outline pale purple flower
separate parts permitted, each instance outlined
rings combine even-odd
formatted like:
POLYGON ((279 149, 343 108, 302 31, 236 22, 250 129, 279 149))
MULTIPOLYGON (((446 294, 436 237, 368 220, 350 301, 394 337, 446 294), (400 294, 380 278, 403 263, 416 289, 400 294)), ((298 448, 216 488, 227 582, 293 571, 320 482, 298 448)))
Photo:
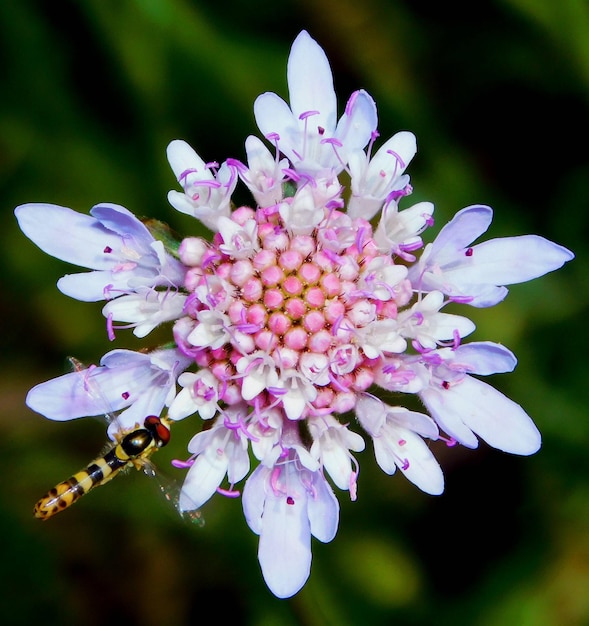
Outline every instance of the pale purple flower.
POLYGON ((478 205, 464 209, 423 249, 435 207, 426 201, 401 209, 401 199, 412 191, 405 169, 417 150, 415 137, 407 131, 396 134, 371 156, 377 136, 375 104, 365 91, 354 92, 338 122, 331 69, 322 48, 304 31, 295 39, 288 62, 289 105, 273 92, 259 96, 253 108, 264 139, 275 145, 274 157, 259 138, 246 139, 247 166, 230 157, 220 166, 205 162, 183 141, 175 140, 167 147, 170 165, 183 190, 168 193, 173 207, 198 219, 215 233, 210 241, 189 235, 170 252, 124 209, 108 204, 93 208, 91 218, 53 205, 26 205, 16 210, 22 230, 46 252, 95 271, 59 280, 61 290, 82 299, 109 299, 104 308, 111 337, 115 322, 127 323, 142 338, 156 326, 170 321, 173 346, 143 354, 118 350, 105 355, 100 366, 76 372, 34 387, 26 400, 30 407, 52 419, 63 420, 109 411, 121 411, 116 423, 128 428, 167 407, 170 420, 193 419, 208 424, 189 441, 188 473, 179 499, 182 510, 203 506, 215 493, 238 498, 244 478, 243 509, 248 525, 259 537, 258 559, 269 590, 282 599, 298 592, 311 573, 311 537, 331 542, 337 530, 340 509, 330 483, 356 500, 361 494, 359 454, 370 441, 378 464, 386 474, 401 473, 426 494, 439 495, 444 489, 443 471, 435 458, 436 441, 476 448, 480 438, 497 449, 520 455, 533 454, 541 445, 540 433, 524 409, 477 377, 512 371, 517 360, 506 347, 490 342, 463 343, 476 327, 469 318, 454 311, 461 304, 488 308, 505 298, 508 285, 529 280, 557 269, 574 257, 570 251, 539 236, 510 237, 472 244, 491 225, 492 209, 478 205), (238 178, 251 190, 255 205, 233 207, 231 197, 238 178), (430 415, 405 408, 401 394, 418 396, 430 415), (337 177, 343 170, 350 179, 351 193, 337 177), (384 401, 398 395, 397 407, 384 401), (251 460, 258 463, 249 476, 251 460))
POLYGON ((238 405, 227 410, 217 418, 212 427, 195 435, 188 445, 188 449, 194 456, 194 460, 188 472, 181 492, 179 505, 182 510, 192 510, 200 508, 216 492, 226 474, 231 485, 241 481, 249 471, 248 436, 244 421, 247 417, 246 407, 238 405))
POLYGON ((339 520, 339 504, 332 490, 319 469, 318 463, 311 458, 301 445, 292 445, 285 448, 272 466, 261 464, 255 469, 246 482, 243 495, 243 507, 246 520, 252 531, 260 536, 258 555, 263 576, 270 590, 279 598, 287 598, 298 592, 309 576, 311 564, 311 535, 323 542, 330 542, 335 536, 339 520))
POLYGON ((337 121, 337 103, 331 70, 325 53, 307 32, 303 30, 293 44, 288 63, 287 76, 291 106, 274 93, 265 93, 258 97, 254 105, 254 112, 259 129, 265 137, 275 142, 280 151, 288 158, 299 174, 319 175, 323 178, 329 178, 342 170, 348 154, 365 147, 376 127, 377 121, 376 107, 372 98, 363 90, 355 92, 348 102, 343 116, 337 121))
POLYGON ((125 208, 112 204, 99 204, 90 211, 91 216, 80 214, 68 208, 50 204, 33 203, 19 206, 15 211, 20 226, 24 233, 45 252, 66 262, 93 270, 85 273, 66 275, 58 281, 57 286, 64 294, 79 300, 91 302, 110 299, 146 288, 175 288, 183 284, 185 269, 181 263, 166 251, 162 242, 156 240, 145 225, 125 208))
POLYGON ((534 454, 541 446, 541 435, 531 419, 520 406, 489 385, 471 375, 486 375, 513 371, 517 362, 515 356, 506 347, 489 342, 473 342, 454 349, 444 348, 426 355, 431 377, 429 385, 418 394, 420 398, 442 430, 456 441, 468 447, 474 448, 478 446, 477 434, 490 445, 506 452, 524 455, 534 454))
POLYGON ((185 142, 181 140, 174 140, 168 145, 167 154, 170 165, 183 189, 183 193, 173 190, 168 193, 168 201, 177 210, 197 218, 210 229, 214 231, 218 230, 218 220, 220 216, 228 217, 231 211, 230 203, 231 195, 237 183, 237 172, 235 168, 225 163, 215 172, 217 165, 212 163, 205 163, 193 149, 185 142))
POLYGON ((273 156, 262 140, 255 136, 248 136, 245 143, 248 165, 246 166, 236 161, 240 177, 249 189, 259 206, 271 206, 280 202, 283 198, 283 183, 286 179, 286 171, 289 164, 287 159, 279 159, 273 156))
POLYGON ((473 206, 460 210, 451 221, 443 227, 433 243, 426 246, 420 260, 410 271, 411 282, 423 291, 438 290, 454 299, 478 307, 490 307, 503 300, 507 294, 506 285, 528 281, 560 268, 574 256, 570 251, 539 236, 531 235, 493 239, 476 245, 470 245, 491 226, 492 209, 485 206, 473 206))
POLYGON ((405 477, 427 493, 434 495, 442 493, 444 486, 443 472, 428 446, 423 440, 423 436, 435 440, 439 434, 438 428, 429 416, 412 411, 400 406, 395 407, 387 405, 377 398, 368 394, 364 394, 359 398, 356 408, 356 413, 360 423, 373 440, 376 459, 380 467, 388 474, 393 474, 398 467, 405 477))
POLYGON ((417 152, 416 138, 412 133, 404 131, 396 134, 383 144, 371 159, 361 148, 350 153, 349 168, 352 180, 352 195, 349 202, 348 214, 353 217, 360 217, 369 220, 380 210, 385 200, 391 197, 397 197, 405 195, 410 192, 409 183, 409 177, 403 173, 417 152))
POLYGON ((176 349, 161 349, 146 354, 120 349, 111 351, 102 357, 100 365, 76 370, 72 372, 39 384, 32 388, 27 395, 26 402, 30 408, 53 420, 60 421, 117 412, 116 420, 109 425, 109 435, 113 437, 116 432, 129 429, 141 424, 147 415, 159 415, 165 407, 170 405, 176 393, 176 378, 189 364, 189 360, 176 349))

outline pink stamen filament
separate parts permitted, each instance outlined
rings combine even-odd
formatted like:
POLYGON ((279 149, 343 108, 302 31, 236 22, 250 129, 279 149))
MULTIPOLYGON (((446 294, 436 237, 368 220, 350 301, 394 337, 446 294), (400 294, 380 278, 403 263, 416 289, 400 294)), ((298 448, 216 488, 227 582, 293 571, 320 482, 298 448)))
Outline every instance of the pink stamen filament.
POLYGON ((221 495, 231 498, 237 498, 241 495, 239 490, 230 489, 226 489, 219 487, 217 487, 216 491, 221 495))
POLYGON ((191 467, 194 463, 195 459, 192 458, 185 461, 177 459, 172 459, 171 463, 173 467, 180 469, 187 469, 191 467))

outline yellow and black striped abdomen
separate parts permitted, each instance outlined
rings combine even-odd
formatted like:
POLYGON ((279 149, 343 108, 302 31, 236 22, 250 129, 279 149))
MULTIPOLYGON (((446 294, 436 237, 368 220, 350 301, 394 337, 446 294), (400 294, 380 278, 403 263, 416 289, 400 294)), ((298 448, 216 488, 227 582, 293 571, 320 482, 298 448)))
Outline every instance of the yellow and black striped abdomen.
POLYGON ((170 433, 167 419, 149 415, 145 420, 143 426, 130 431, 124 436, 103 456, 96 459, 85 468, 52 489, 42 498, 38 501, 34 508, 35 517, 45 520, 66 509, 95 487, 104 484, 113 478, 123 469, 128 466, 133 466, 139 469, 146 465, 146 460, 158 449, 168 443, 170 433))
POLYGON ((117 473, 131 462, 128 456, 121 458, 118 453, 119 444, 106 453, 103 457, 98 458, 67 480, 60 483, 52 489, 38 501, 34 508, 35 517, 45 520, 66 509, 96 486, 104 484, 114 477, 117 473))

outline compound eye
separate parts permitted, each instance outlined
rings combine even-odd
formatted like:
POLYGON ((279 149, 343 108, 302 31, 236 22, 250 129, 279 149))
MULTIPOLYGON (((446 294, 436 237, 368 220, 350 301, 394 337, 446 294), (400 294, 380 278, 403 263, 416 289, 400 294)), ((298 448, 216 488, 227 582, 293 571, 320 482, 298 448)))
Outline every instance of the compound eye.
POLYGON ((147 417, 144 422, 144 426, 152 434, 155 443, 157 447, 162 447, 168 444, 170 437, 170 430, 161 420, 161 418, 152 415, 147 417))

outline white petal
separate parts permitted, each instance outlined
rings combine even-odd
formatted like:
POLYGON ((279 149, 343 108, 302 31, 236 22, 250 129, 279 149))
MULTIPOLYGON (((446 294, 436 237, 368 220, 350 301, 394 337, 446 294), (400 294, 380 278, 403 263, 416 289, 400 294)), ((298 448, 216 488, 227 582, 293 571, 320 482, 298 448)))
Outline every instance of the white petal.
MULTIPOLYGON (((490 445, 506 452, 523 455, 534 454, 541 446, 541 435, 533 422, 520 406, 486 383, 467 375, 461 383, 441 391, 439 401, 434 405, 435 411, 434 417, 449 435, 456 436, 452 432, 447 430, 438 418, 443 414, 443 419, 447 421, 448 414, 453 413, 468 429, 473 431, 490 445)), ((433 407, 429 401, 425 403, 431 411, 433 407)))
MULTIPOLYGON (((493 285, 508 285, 528 281, 560 268, 574 257, 573 252, 542 237, 533 235, 493 239, 473 247, 473 252, 470 258, 472 262, 468 267, 462 267, 456 270, 458 284, 471 283, 489 283, 493 285)), ((454 272, 448 271, 445 276, 452 282, 454 272)))
POLYGON ((420 392, 419 396, 430 413, 442 430, 457 441, 463 445, 470 448, 474 448, 478 447, 478 440, 472 431, 464 422, 460 414, 464 409, 463 402, 454 394, 450 393, 451 390, 440 389, 429 387, 420 392))
POLYGON ((451 255, 458 250, 462 250, 468 246, 488 229, 492 221, 493 212, 491 207, 475 205, 476 206, 467 207, 457 212, 453 219, 442 228, 432 245, 431 252, 432 257, 435 256, 435 263, 442 265, 445 256, 451 255))
POLYGON ((311 118, 312 126, 322 126, 327 132, 327 137, 332 134, 336 126, 337 104, 331 69, 326 55, 322 48, 310 36, 306 31, 302 31, 297 37, 293 43, 288 61, 287 76, 291 108, 293 113, 296 117, 308 111, 316 111, 320 113, 311 118))
POLYGON ((184 181, 182 177, 186 176, 186 172, 194 170, 198 172, 200 179, 211 178, 210 172, 206 167, 205 163, 189 144, 182 140, 172 140, 167 148, 167 156, 170 166, 182 186, 184 181))
POLYGON ((340 119, 337 125, 336 136, 344 145, 344 149, 346 153, 357 150, 362 150, 370 140, 372 133, 377 128, 377 114, 375 102, 369 94, 363 90, 354 93, 348 102, 344 115, 340 119))
POLYGON ((57 281, 57 288, 64 294, 75 299, 86 302, 95 302, 107 299, 109 293, 117 294, 121 292, 127 292, 129 289, 129 278, 133 275, 132 271, 113 272, 110 270, 104 270, 65 275, 57 281))
POLYGON ((467 365, 469 370, 473 373, 481 375, 489 375, 497 373, 504 373, 513 371, 517 363, 517 359, 513 353, 502 345, 491 342, 473 342, 461 345, 454 351, 453 358, 454 362, 467 365))
POLYGON ((427 437, 431 439, 437 439, 439 434, 438 428, 433 420, 427 415, 409 410, 404 407, 390 407, 386 406, 387 415, 393 420, 395 424, 419 434, 423 437, 427 437))
POLYGON ((313 484, 315 489, 313 496, 309 496, 307 506, 311 532, 318 540, 326 543, 331 541, 336 536, 339 519, 339 503, 333 491, 325 479, 317 472, 313 484))
POLYGON ((76 212, 68 208, 56 205, 31 203, 17 207, 15 213, 20 227, 24 234, 46 253, 69 263, 92 269, 106 269, 112 267, 112 258, 103 252, 107 248, 118 249, 121 240, 120 236, 103 228, 96 218, 76 212))
POLYGON ((295 132, 297 128, 297 123, 287 103, 281 98, 272 92, 267 92, 257 97, 254 103, 254 113, 257 125, 264 136, 267 136, 272 133, 278 133, 282 139, 295 132))
POLYGON ((409 480, 423 491, 432 495, 438 495, 442 493, 444 489, 444 481, 443 474, 439 465, 426 443, 419 436, 408 430, 400 430, 404 443, 402 446, 397 444, 397 452, 401 458, 406 458, 408 462, 408 467, 401 466, 399 469, 406 477, 409 480))
POLYGON ((212 453, 205 452, 198 456, 191 468, 189 470, 181 490, 180 501, 180 509, 183 511, 197 509, 201 507, 213 495, 223 479, 227 470, 227 457, 224 455, 217 455, 213 449, 212 453))
POLYGON ((244 512, 244 516, 248 525, 253 532, 259 535, 262 530, 262 517, 264 510, 264 504, 266 496, 266 486, 271 470, 267 467, 263 465, 259 465, 248 478, 245 485, 242 496, 242 504, 244 512))
POLYGON ((306 497, 302 496, 291 501, 284 496, 277 497, 270 491, 266 497, 259 543, 258 556, 264 579, 270 590, 279 598, 290 597, 299 591, 308 579, 312 558, 310 544, 311 535, 307 511, 306 497))
MULTIPOLYGON (((430 326, 429 331, 433 337, 439 340, 448 340, 453 338, 454 331, 458 331, 459 337, 465 337, 472 333, 476 328, 475 324, 468 318, 458 315, 441 313, 437 313, 427 318, 430 326)), ((430 348, 435 346, 426 346, 430 348)))

